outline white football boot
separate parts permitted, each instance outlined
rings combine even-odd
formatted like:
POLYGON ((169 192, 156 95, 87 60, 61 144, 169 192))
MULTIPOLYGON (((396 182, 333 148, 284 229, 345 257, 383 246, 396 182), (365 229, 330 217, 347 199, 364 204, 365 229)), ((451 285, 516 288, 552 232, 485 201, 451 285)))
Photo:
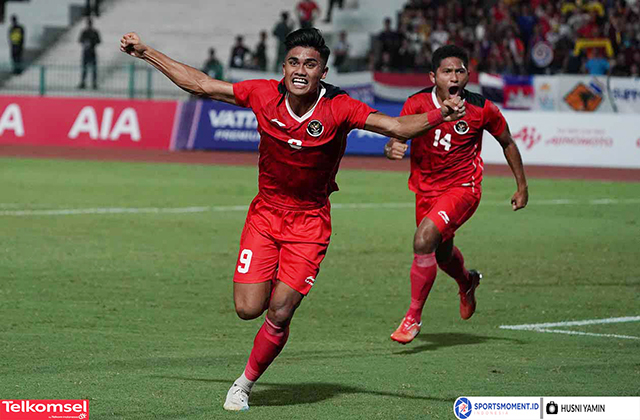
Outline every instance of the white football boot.
POLYGON ((226 400, 223 407, 225 410, 232 411, 244 411, 249 410, 248 400, 249 400, 250 391, 246 391, 245 389, 234 383, 229 390, 226 397, 226 400))

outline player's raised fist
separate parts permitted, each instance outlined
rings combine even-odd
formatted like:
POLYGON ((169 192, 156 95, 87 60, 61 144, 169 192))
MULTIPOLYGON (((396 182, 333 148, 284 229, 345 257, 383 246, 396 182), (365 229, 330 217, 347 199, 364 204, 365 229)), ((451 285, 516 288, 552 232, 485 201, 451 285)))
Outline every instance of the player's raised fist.
POLYGON ((141 41, 140 37, 134 32, 131 32, 124 35, 121 39, 120 43, 120 47, 121 51, 126 53, 134 57, 142 58, 144 51, 148 48, 141 41))
POLYGON ((457 120, 461 118, 466 114, 466 110, 464 101, 458 96, 452 96, 444 101, 441 110, 444 121, 448 122, 457 120))

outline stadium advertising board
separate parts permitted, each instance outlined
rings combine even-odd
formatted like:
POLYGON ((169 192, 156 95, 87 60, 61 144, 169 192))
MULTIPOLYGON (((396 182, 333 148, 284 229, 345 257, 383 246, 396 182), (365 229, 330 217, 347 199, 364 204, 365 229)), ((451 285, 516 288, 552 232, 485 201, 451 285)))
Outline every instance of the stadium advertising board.
MULTIPOLYGON (((222 150, 257 151, 260 138, 257 129, 257 119, 251 110, 215 101, 198 101, 194 106, 183 106, 180 127, 177 142, 179 148, 191 150, 222 150), (195 106, 195 111, 190 110, 195 106)), ((348 136, 346 154, 375 155, 382 155, 384 146, 389 138, 361 130, 353 130, 348 136)), ((393 116, 400 115, 401 105, 383 105, 376 108, 380 111, 393 116)))
POLYGON ((594 113, 640 113, 640 80, 636 78, 581 76, 560 75, 562 76, 534 76, 534 95, 533 110, 594 113))
POLYGON ((169 150, 176 111, 176 101, 138 101, 77 98, 56 98, 16 97, 2 96, 0 100, 0 143, 63 146, 114 148, 157 149, 169 150))
POLYGON ((640 113, 640 78, 620 78, 616 77, 610 79, 609 92, 614 104, 615 112, 622 113, 640 113))
MULTIPOLYGON (((596 118, 588 114, 577 114, 538 112, 505 111, 504 114, 508 122, 513 137, 519 147, 525 164, 592 167, 631 168, 640 168, 640 137, 632 125, 633 121, 630 116, 611 114, 599 114, 596 118)), ((487 163, 506 163, 502 149, 493 137, 485 131, 483 142, 482 159, 487 163)))

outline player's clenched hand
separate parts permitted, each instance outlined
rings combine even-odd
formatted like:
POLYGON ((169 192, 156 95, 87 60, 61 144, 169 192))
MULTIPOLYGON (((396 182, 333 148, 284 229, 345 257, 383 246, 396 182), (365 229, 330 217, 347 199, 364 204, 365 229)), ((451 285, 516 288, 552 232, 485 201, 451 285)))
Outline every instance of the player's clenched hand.
POLYGON ((386 157, 391 160, 402 160, 409 146, 405 143, 400 142, 392 138, 384 147, 384 152, 386 157))
POLYGON ((523 189, 525 190, 519 190, 515 192, 511 199, 512 208, 515 212, 516 211, 523 208, 527 205, 528 201, 528 189, 523 189))
POLYGON ((451 121, 455 121, 463 117, 466 113, 466 109, 464 101, 458 96, 455 96, 444 100, 441 110, 444 121, 448 122, 451 121))
POLYGON ((121 51, 130 55, 137 58, 142 58, 143 54, 148 47, 142 43, 140 38, 135 32, 131 32, 124 35, 121 39, 120 43, 120 47, 121 51))

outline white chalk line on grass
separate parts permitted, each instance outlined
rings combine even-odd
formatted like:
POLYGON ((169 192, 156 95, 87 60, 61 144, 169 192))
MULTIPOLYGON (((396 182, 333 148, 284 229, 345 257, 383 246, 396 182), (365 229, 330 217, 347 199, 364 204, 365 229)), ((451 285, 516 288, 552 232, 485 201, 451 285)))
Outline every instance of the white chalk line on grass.
POLYGON ((640 337, 614 334, 601 334, 570 330, 555 329, 555 327, 562 327, 579 326, 603 324, 623 323, 628 322, 640 322, 640 316, 631 316, 629 317, 623 317, 600 319, 572 321, 567 321, 551 323, 525 324, 519 325, 502 325, 498 328, 502 329, 519 330, 550 333, 555 333, 575 335, 592 336, 618 338, 640 340, 640 337))
MULTIPOLYGON (((96 214, 164 214, 169 213, 173 214, 190 213, 247 211, 249 205, 239 205, 235 206, 196 206, 171 208, 167 207, 144 207, 140 208, 130 207, 80 208, 39 210, 31 209, 9 210, 0 211, 0 217, 39 216, 91 215, 96 214)), ((633 204, 640 203, 640 199, 614 199, 607 198, 603 199, 582 200, 560 199, 534 201, 528 204, 531 206, 544 205, 550 206, 557 205, 602 205, 633 204)), ((340 203, 332 204, 332 209, 381 209, 410 208, 414 206, 415 202, 405 202, 401 203, 340 203)), ((483 206, 503 206, 508 207, 510 203, 503 201, 482 201, 483 206)))

